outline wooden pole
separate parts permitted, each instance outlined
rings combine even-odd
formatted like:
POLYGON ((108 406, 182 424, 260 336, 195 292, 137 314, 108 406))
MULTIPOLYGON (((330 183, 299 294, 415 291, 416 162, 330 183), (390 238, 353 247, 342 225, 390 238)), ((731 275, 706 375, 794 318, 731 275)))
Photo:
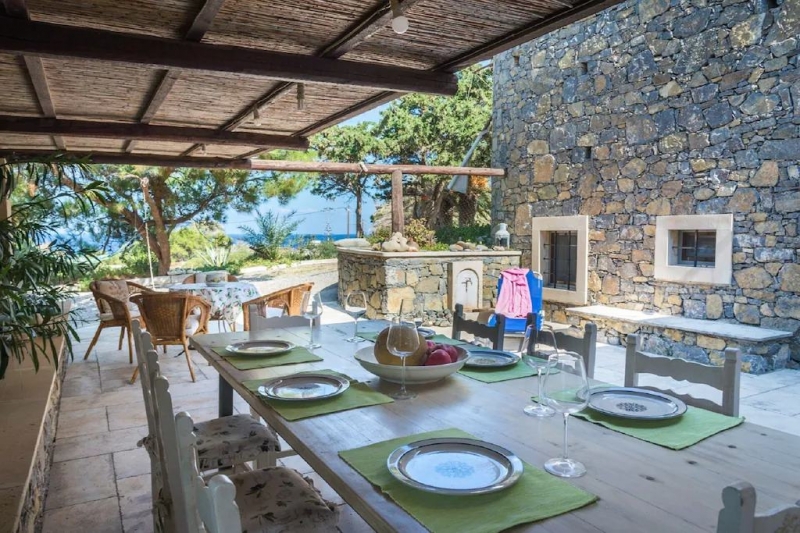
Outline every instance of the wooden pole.
POLYGON ((394 170, 391 174, 391 233, 399 232, 404 233, 404 216, 403 193, 403 173, 399 170, 394 170))

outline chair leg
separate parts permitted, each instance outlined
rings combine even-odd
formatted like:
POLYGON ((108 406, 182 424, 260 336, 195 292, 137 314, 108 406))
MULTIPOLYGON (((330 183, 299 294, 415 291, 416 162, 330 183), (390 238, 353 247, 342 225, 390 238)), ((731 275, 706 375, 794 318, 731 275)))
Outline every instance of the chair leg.
POLYGON ((123 341, 126 329, 126 327, 122 325, 119 338, 119 343, 118 350, 122 350, 123 341))
POLYGON ((127 330, 127 337, 129 352, 129 364, 133 364, 133 354, 132 337, 132 333, 130 329, 131 328, 126 328, 127 330))
POLYGON ((190 373, 192 379, 192 383, 196 381, 194 372, 191 360, 188 344, 184 338, 183 343, 185 355, 190 373))
POLYGON ((84 357, 84 360, 88 359, 92 349, 96 344, 99 338, 101 332, 104 328, 102 323, 99 324, 94 336, 91 342, 84 357))
POLYGON ((139 369, 138 366, 134 369, 134 371, 130 380, 130 384, 134 384, 137 378, 139 369))

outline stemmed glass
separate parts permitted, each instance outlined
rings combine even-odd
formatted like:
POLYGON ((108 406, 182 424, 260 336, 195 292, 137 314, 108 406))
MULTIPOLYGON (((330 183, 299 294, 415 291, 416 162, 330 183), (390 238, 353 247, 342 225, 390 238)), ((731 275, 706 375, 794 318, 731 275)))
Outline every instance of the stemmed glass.
POLYGON ((405 382, 406 374, 406 358, 416 352, 419 347, 419 335, 413 322, 404 321, 400 318, 394 318, 390 326, 387 341, 387 348, 390 353, 402 359, 401 382, 401 389, 390 396, 397 400, 404 400, 416 397, 416 393, 407 391, 405 382))
POLYGON ((549 372, 545 375, 542 394, 545 403, 563 415, 564 421, 564 435, 562 456, 550 459, 544 463, 545 470, 554 475, 567 478, 580 477, 586 473, 586 469, 583 464, 568 457, 568 423, 569 415, 583 410, 588 405, 588 382, 583 357, 565 352, 549 356, 549 362, 558 372, 549 372))
POLYGON ((520 354, 524 362, 530 367, 537 372, 537 392, 536 401, 526 406, 523 410, 525 414, 534 417, 550 417, 555 414, 555 410, 549 406, 545 405, 542 396, 542 376, 544 371, 549 369, 549 355, 536 349, 537 339, 532 340, 531 338, 537 330, 532 326, 527 326, 520 349, 520 354))
POLYGON ((353 337, 346 339, 346 342, 358 342, 361 340, 358 336, 358 319, 367 313, 366 294, 360 291, 348 293, 345 300, 345 310, 354 320, 354 333, 353 337))
POLYGON ((314 322, 322 315, 323 309, 320 293, 317 293, 312 296, 311 291, 304 293, 301 303, 302 316, 307 319, 309 319, 309 342, 305 347, 310 350, 322 347, 319 343, 314 343, 313 334, 314 322))

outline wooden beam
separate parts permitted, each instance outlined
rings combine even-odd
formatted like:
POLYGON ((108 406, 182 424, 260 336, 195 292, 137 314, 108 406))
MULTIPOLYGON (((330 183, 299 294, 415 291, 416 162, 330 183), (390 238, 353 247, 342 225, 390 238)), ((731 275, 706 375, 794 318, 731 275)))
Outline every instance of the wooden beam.
POLYGON ((203 6, 194 19, 187 31, 184 38, 188 41, 200 42, 210 28, 225 1, 226 0, 206 0, 203 6))
POLYGON ((4 8, 7 15, 11 17, 18 18, 29 19, 28 11, 26 3, 26 0, 2 0, 2 4, 4 8))
MULTIPOLYGON (((217 158, 213 157, 188 157, 147 154, 128 154, 117 152, 101 152, 97 153, 79 152, 67 152, 61 154, 63 158, 84 162, 103 164, 132 164, 148 166, 210 168, 233 168, 260 171, 284 171, 318 173, 358 173, 364 171, 358 163, 315 162, 217 158)), ((504 169, 490 168, 408 165, 367 165, 367 173, 382 175, 389 175, 396 171, 406 175, 418 175, 422 174, 447 176, 458 175, 503 177, 505 173, 504 169)), ((18 162, 29 161, 55 154, 46 150, 23 150, 19 151, 1 150, 0 155, 10 162, 18 162)))
POLYGON ((0 17, 0 50, 56 57, 65 57, 140 65, 156 68, 173 68, 192 71, 249 75, 289 81, 348 85, 404 92, 420 92, 447 95, 456 94, 457 78, 451 73, 426 71, 410 68, 313 57, 232 46, 215 45, 57 25, 53 24, 0 17))
POLYGON ((393 234, 397 232, 404 233, 404 216, 403 193, 403 174, 401 170, 396 170, 391 173, 391 231, 393 234))
POLYGON ((280 148, 296 150, 304 150, 308 148, 307 138, 263 134, 246 132, 232 132, 206 128, 165 126, 134 123, 117 123, 9 116, 0 115, 0 131, 12 133, 58 135, 69 137, 116 139, 129 139, 172 142, 197 142, 205 144, 236 145, 248 145, 269 148, 280 148))

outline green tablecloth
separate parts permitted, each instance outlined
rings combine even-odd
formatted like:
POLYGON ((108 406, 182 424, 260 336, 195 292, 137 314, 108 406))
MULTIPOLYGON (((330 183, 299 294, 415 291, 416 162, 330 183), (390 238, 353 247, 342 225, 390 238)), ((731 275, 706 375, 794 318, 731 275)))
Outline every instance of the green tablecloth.
POLYGON ((633 420, 608 416, 593 411, 588 408, 572 416, 601 425, 609 429, 655 444, 675 450, 680 450, 693 445, 711 436, 739 425, 744 421, 744 417, 732 417, 689 406, 686 413, 680 417, 668 420, 654 421, 633 420))
MULTIPOLYGON (((270 406, 288 421, 293 421, 331 413, 393 402, 392 398, 374 390, 364 383, 351 380, 350 387, 343 393, 333 398, 302 402, 266 399, 262 397, 261 400, 270 406)), ((249 391, 257 392, 259 386, 265 382, 264 378, 242 382, 249 391)), ((342 374, 326 370, 313 372, 320 373, 335 374, 350 379, 342 374)))
POLYGON ((301 363, 322 361, 324 359, 301 347, 296 347, 287 353, 278 355, 262 356, 242 356, 226 351, 224 347, 215 347, 213 350, 236 368, 240 370, 247 370, 301 363))
POLYGON ((406 486, 393 477, 386 466, 387 458, 393 450, 402 445, 419 440, 440 437, 472 437, 458 429, 447 429, 390 440, 360 448, 340 452, 340 456, 357 471, 404 509, 433 533, 492 533, 502 531, 516 525, 541 520, 574 510, 596 501, 597 497, 526 463, 524 465, 524 473, 516 484, 505 490, 489 494, 470 496, 435 495, 406 486))

